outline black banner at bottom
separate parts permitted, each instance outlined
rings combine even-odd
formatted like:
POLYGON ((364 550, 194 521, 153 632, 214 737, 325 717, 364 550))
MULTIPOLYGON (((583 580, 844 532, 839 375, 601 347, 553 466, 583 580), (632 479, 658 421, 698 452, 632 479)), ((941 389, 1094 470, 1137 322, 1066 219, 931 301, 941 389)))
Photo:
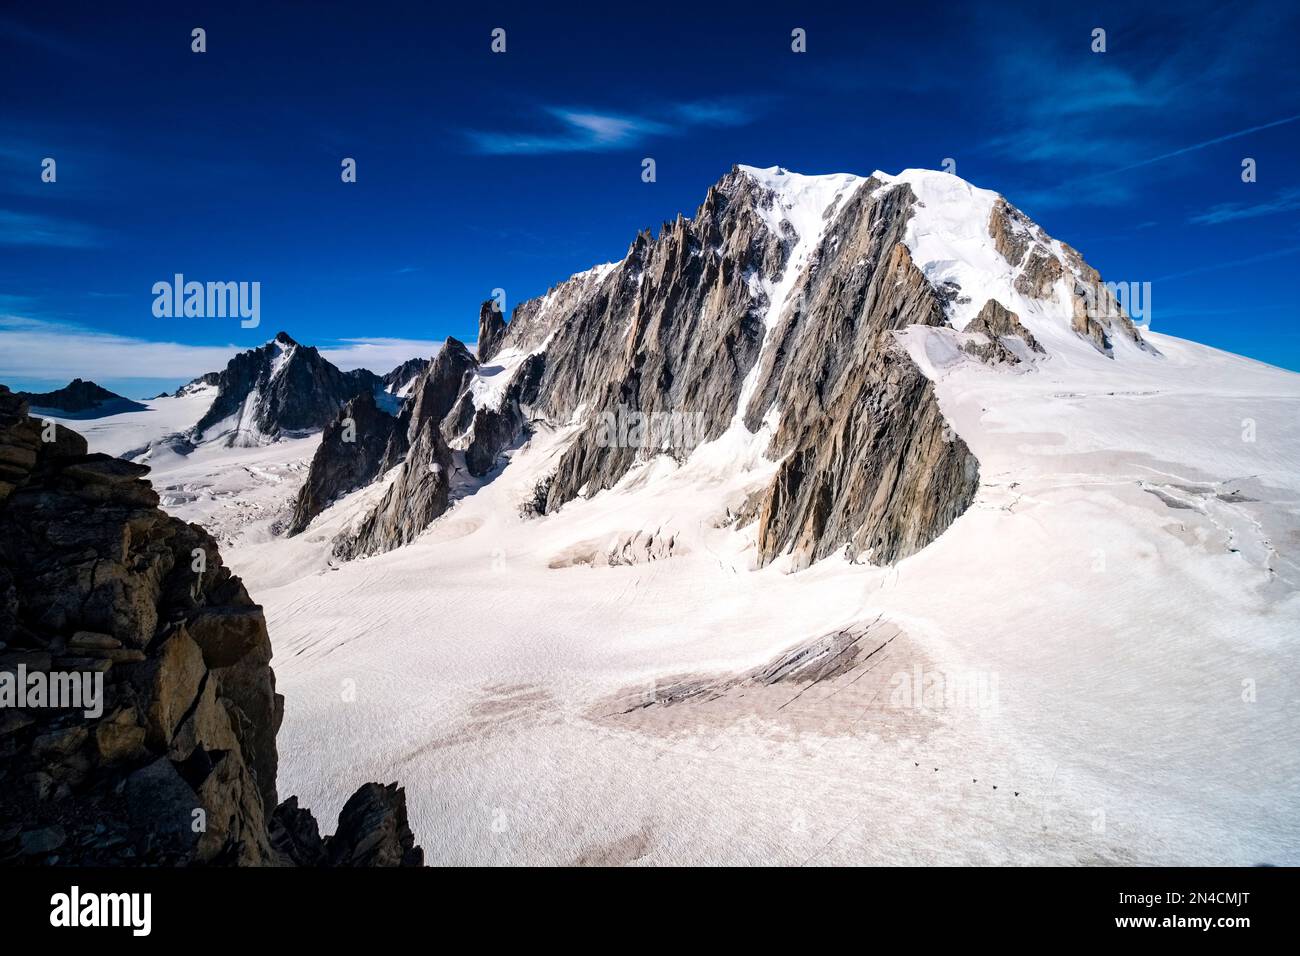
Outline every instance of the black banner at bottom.
POLYGON ((515 936, 534 944, 561 933, 612 941, 634 931, 646 943, 690 927, 726 932, 729 938, 811 933, 829 917, 832 925, 877 923, 881 932, 918 931, 928 943, 955 940, 1018 941, 1121 939, 1185 941, 1194 935, 1223 944, 1293 935, 1296 869, 1003 869, 687 870, 597 873, 586 870, 427 870, 112 870, 0 869, 6 943, 39 936, 192 942, 202 946, 208 936, 251 933, 259 943, 324 941, 432 927, 488 934, 495 943, 515 936))

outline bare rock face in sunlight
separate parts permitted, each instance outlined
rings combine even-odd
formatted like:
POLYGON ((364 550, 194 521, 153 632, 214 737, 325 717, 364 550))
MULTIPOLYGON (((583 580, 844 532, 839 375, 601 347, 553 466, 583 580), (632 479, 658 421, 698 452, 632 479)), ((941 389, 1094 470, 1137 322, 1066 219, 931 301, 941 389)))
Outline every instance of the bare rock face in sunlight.
POLYGON ((1064 279, 1070 288, 1073 305, 1073 330, 1103 354, 1112 356, 1111 336, 1116 330, 1144 349, 1152 349, 1095 269, 1086 263, 1078 252, 1064 243, 1059 243, 1064 262, 1057 255, 1048 236, 1022 212, 1000 196, 994 206, 989 223, 989 233, 1006 261, 1020 270, 1016 283, 1017 291, 1031 298, 1044 299, 1052 295, 1058 282, 1064 279))
MULTIPOLYGON (((694 440, 717 439, 739 414, 750 432, 758 432, 770 407, 781 407, 768 457, 785 460, 761 507, 759 542, 763 561, 791 551, 804 565, 846 546, 879 562, 893 562, 932 541, 970 502, 977 486, 978 467, 963 442, 946 432, 931 388, 890 334, 912 323, 944 324, 939 298, 900 244, 915 199, 905 187, 876 197, 874 179, 836 193, 822 210, 818 238, 794 261, 800 237, 788 220, 772 226, 784 200, 775 188, 736 168, 713 187, 694 218, 667 223, 657 239, 643 233, 599 287, 554 320, 538 405, 559 421, 581 407, 612 414, 622 406, 648 416, 686 412, 695 417, 694 440), (791 283, 783 302, 773 300, 781 282, 791 283)), ((690 448, 646 449, 608 442, 597 427, 582 432, 563 457, 549 490, 548 509, 615 484, 635 463, 662 449, 688 455, 690 448)))
POLYGON ((963 346, 964 350, 986 362, 1005 362, 1017 365, 1021 360, 1019 356, 1003 339, 1009 337, 1018 338, 1025 348, 1034 353, 1045 354, 1045 350, 1034 337, 1021 323, 1018 316, 991 298, 963 331, 967 333, 977 333, 984 336, 985 343, 968 342, 963 346))

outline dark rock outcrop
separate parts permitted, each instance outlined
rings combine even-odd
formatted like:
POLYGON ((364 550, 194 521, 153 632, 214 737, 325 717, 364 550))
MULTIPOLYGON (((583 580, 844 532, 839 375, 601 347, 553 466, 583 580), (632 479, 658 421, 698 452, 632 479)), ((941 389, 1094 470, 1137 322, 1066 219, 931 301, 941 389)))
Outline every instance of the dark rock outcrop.
POLYGON ((507 330, 506 322, 495 300, 488 300, 481 304, 478 329, 477 355, 480 363, 487 363, 499 352, 507 330))
POLYGON ((400 431, 398 419, 379 409, 371 392, 366 391, 349 401, 323 432, 321 443, 314 454, 308 475, 298 494, 287 531, 290 536, 300 533, 318 514, 341 496, 369 483, 379 476, 390 456, 404 456, 406 451, 404 440, 399 451, 394 443, 400 431))
MULTIPOLYGON (((236 576, 224 567, 214 541, 203 529, 162 513, 143 466, 87 451, 84 439, 62 426, 51 430, 27 416, 27 404, 0 385, 0 677, 11 692, 19 680, 70 687, 73 677, 89 695, 62 709, 45 699, 5 700, 0 723, 0 862, 33 864, 282 865, 296 861, 273 844, 269 821, 294 815, 296 804, 276 817, 277 734, 284 703, 276 691, 265 619, 236 576)), ((349 857, 378 865, 419 860, 406 827, 403 794, 388 792, 382 809, 351 816, 343 829, 346 845, 376 848, 349 857)), ((361 806, 377 806, 372 788, 362 788, 361 806)))
POLYGON ((318 867, 399 867, 424 866, 423 850, 417 845, 407 820, 404 791, 395 783, 385 786, 369 782, 349 798, 340 814, 338 829, 333 836, 321 838, 314 816, 299 807, 296 798, 290 797, 273 812, 270 832, 272 846, 296 865, 318 867))
POLYGON ((423 850, 416 845, 407 821, 404 791, 395 783, 385 786, 369 782, 350 797, 341 812, 337 832, 324 840, 324 851, 329 866, 372 867, 423 866, 423 850))

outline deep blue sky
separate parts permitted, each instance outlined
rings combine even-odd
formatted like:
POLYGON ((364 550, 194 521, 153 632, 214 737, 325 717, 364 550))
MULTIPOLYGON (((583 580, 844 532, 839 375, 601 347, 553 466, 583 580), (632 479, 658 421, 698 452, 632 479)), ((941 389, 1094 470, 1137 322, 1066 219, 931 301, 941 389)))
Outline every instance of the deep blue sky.
POLYGON ((1107 280, 1154 281, 1152 328, 1300 370, 1294 274, 1300 266, 1300 58, 1294 54, 1300 19, 1296 4, 1035 3, 855 4, 850 12, 795 5, 599 4, 568 14, 555 5, 481 5, 465 15, 438 4, 134 4, 128 16, 103 3, 9 5, 0 20, 0 308, 0 379, 22 388, 88 373, 135 396, 220 365, 221 349, 257 345, 282 328, 355 364, 362 342, 399 338, 369 363, 384 372, 395 354, 450 335, 474 340, 478 303, 501 285, 511 306, 577 271, 621 256, 637 230, 694 210, 710 185, 737 162, 814 173, 939 166, 951 156, 961 177, 1004 193, 1055 236, 1076 246, 1107 280), (233 319, 155 319, 150 286, 179 272, 193 279, 261 281, 262 327, 243 331, 233 319), (340 183, 340 159, 357 158, 359 182, 340 183), (190 29, 207 29, 208 53, 190 53, 190 29), (40 160, 57 158, 58 183, 40 182, 40 160), (791 28, 807 29, 808 53, 790 52, 791 28), (489 52, 492 28, 507 29, 507 54, 489 52), (1107 29, 1107 53, 1090 52, 1092 28, 1107 29), (1258 182, 1241 182, 1241 159, 1257 159, 1258 182), (657 183, 641 182, 641 159, 657 160, 657 183))

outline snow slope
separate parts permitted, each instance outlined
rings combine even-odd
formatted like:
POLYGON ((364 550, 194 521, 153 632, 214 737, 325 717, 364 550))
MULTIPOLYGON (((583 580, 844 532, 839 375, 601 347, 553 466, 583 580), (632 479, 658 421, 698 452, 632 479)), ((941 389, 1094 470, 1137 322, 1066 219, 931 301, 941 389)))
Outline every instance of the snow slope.
MULTIPOLYGON (((539 434, 495 480, 461 501, 412 547, 336 568, 320 557, 329 534, 234 545, 227 557, 266 606, 286 705, 281 786, 328 816, 339 809, 355 770, 408 787, 415 830, 434 861, 473 863, 659 862, 1156 863, 1300 863, 1300 750, 1294 710, 1300 689, 1295 633, 1300 532, 1300 377, 1168 337, 1154 336, 1166 359, 1137 367, 1095 356, 1087 366, 1048 363, 1038 375, 1008 375, 952 356, 941 336, 914 328, 903 339, 937 381, 944 410, 981 459, 984 482, 976 505, 928 549, 889 570, 827 560, 800 574, 754 568, 753 530, 727 527, 727 516, 772 467, 760 460, 737 463, 729 434, 679 466, 661 458, 632 473, 617 488, 538 520, 519 517, 518 506, 564 445, 564 431, 539 434), (767 690, 618 713, 612 702, 682 680, 734 676, 837 628, 882 618, 903 632, 847 683, 774 705, 767 690), (919 668, 924 680, 984 676, 998 689, 991 706, 916 709, 894 699, 919 668), (1255 441, 1242 441, 1244 419, 1254 419, 1255 441)), ((343 522, 349 499, 321 519, 343 522)))
POLYGON ((105 453, 117 456, 133 449, 142 448, 150 442, 169 434, 183 431, 194 425, 208 409, 216 394, 216 386, 195 386, 180 397, 167 396, 139 401, 147 410, 129 412, 87 420, 71 416, 55 414, 50 409, 44 414, 37 410, 30 412, 38 417, 47 418, 69 427, 85 436, 91 451, 105 453))

